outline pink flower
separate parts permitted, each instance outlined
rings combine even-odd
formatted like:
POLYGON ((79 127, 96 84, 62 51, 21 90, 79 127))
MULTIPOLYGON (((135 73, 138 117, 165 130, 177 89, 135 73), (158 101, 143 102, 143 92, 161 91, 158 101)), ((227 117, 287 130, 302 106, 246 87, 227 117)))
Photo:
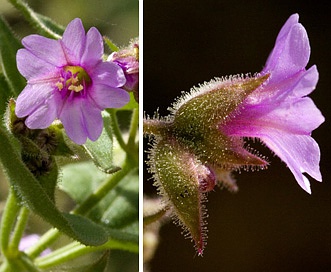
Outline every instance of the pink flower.
POLYGON ((108 61, 111 61, 119 65, 123 69, 126 79, 126 83, 124 87, 127 91, 133 91, 135 95, 137 102, 138 100, 139 75, 139 43, 138 39, 133 39, 128 47, 113 53, 109 56, 108 61))
POLYGON ((16 106, 16 115, 21 118, 26 117, 25 124, 31 129, 45 129, 57 118, 61 121, 69 137, 78 144, 84 144, 88 138, 94 141, 100 136, 103 126, 101 111, 106 108, 116 108, 124 106, 130 100, 127 92, 121 88, 126 82, 125 75, 119 66, 110 62, 103 62, 102 58, 104 50, 102 37, 97 29, 93 27, 86 34, 80 19, 76 18, 68 24, 62 39, 58 40, 49 39, 38 35, 30 35, 21 40, 25 48, 17 51, 17 65, 20 72, 27 80, 27 85, 17 99, 16 106))
POLYGON ((318 127, 324 122, 324 117, 311 99, 306 96, 315 89, 318 79, 318 72, 315 65, 306 70, 306 66, 310 56, 310 47, 308 38, 305 28, 298 21, 299 16, 295 13, 287 21, 278 35, 275 46, 269 57, 261 74, 270 74, 269 80, 263 85, 251 93, 243 102, 238 113, 220 128, 223 133, 234 138, 248 137, 253 138, 258 138, 286 163, 292 172, 300 186, 307 192, 311 193, 309 180, 302 173, 307 173, 316 180, 323 181, 319 169, 320 153, 319 146, 311 136, 312 131, 318 127))

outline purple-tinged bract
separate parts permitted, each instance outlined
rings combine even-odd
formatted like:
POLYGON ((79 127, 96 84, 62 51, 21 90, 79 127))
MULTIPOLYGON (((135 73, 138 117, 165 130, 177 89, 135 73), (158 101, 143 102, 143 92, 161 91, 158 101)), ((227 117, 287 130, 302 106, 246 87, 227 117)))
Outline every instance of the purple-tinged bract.
POLYGON ((94 142, 100 136, 103 125, 101 111, 107 108, 116 108, 124 106, 130 100, 127 92, 121 88, 126 82, 125 76, 122 69, 116 64, 109 62, 103 62, 102 58, 104 50, 102 36, 96 28, 92 27, 86 34, 81 20, 77 18, 69 23, 61 40, 55 40, 36 35, 27 36, 21 41, 25 48, 17 51, 17 65, 20 72, 27 80, 27 85, 18 97, 16 103, 16 115, 21 118, 27 117, 25 123, 31 129, 45 129, 57 118, 61 121, 69 137, 78 144, 84 144, 88 138, 94 142))

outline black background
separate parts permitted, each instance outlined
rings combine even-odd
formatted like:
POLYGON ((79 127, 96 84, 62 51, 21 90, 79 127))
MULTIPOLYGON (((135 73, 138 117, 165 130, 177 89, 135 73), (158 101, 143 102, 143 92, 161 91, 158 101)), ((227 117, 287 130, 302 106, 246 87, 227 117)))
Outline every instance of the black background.
MULTIPOLYGON (((241 73, 260 72, 274 44, 277 34, 289 16, 294 13, 299 13, 301 22, 307 30, 312 50, 309 67, 316 63, 320 74, 320 79, 316 90, 310 95, 326 118, 326 122, 314 132, 313 136, 320 145, 322 155, 320 165, 323 178, 322 184, 311 179, 312 196, 308 194, 299 187, 290 171, 281 161, 262 146, 258 146, 259 152, 268 156, 271 163, 269 169, 264 171, 236 174, 240 192, 234 194, 218 189, 208 195, 208 244, 202 258, 196 255, 192 243, 181 235, 181 229, 170 222, 162 228, 160 245, 150 267, 150 271, 246 271, 331 271, 331 199, 329 122, 330 118, 331 46, 331 37, 330 28, 331 15, 328 1, 240 1, 184 0, 180 1, 144 0, 144 67, 143 104, 145 112, 151 115, 159 107, 161 115, 167 115, 167 108, 182 91, 187 91, 193 86, 216 77, 241 73)), ((144 191, 149 194, 157 192, 144 171, 144 191)))

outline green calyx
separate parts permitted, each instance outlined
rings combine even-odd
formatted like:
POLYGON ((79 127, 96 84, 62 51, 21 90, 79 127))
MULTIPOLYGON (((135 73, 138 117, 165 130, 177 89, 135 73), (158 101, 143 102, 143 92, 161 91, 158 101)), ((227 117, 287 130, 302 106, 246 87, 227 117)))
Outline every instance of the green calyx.
POLYGON ((189 94, 185 94, 173 105, 172 114, 165 118, 161 118, 157 115, 153 118, 145 118, 144 123, 144 134, 155 140, 149 152, 149 170, 153 175, 155 183, 167 206, 172 210, 179 222, 194 240, 199 256, 203 252, 206 236, 206 224, 204 218, 206 211, 204 204, 205 193, 211 191, 217 182, 222 184, 231 191, 236 191, 237 187, 230 171, 243 167, 264 167, 268 163, 261 158, 245 149, 243 139, 238 139, 227 136, 220 129, 220 125, 225 125, 228 120, 234 118, 244 100, 267 80, 269 75, 250 78, 239 78, 223 81, 218 80, 212 81, 194 90, 189 94))
POLYGON ((199 173, 199 167, 200 163, 195 156, 190 153, 186 148, 174 140, 167 139, 161 140, 154 144, 153 148, 149 155, 150 155, 149 165, 155 181, 154 185, 158 187, 159 192, 164 198, 166 205, 172 210, 182 226, 191 236, 195 243, 198 253, 201 255, 205 244, 205 227, 204 214, 206 213, 204 205, 202 203, 204 199, 204 195, 199 188, 199 176, 204 173, 199 173))

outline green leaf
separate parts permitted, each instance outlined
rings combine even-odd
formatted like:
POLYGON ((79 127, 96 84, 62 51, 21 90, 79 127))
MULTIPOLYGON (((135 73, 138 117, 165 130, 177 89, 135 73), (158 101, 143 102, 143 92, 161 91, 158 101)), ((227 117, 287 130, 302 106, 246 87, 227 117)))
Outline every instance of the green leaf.
POLYGON ((16 64, 16 54, 18 49, 21 48, 21 44, 14 35, 7 24, 4 19, 0 15, 0 60, 3 74, 7 80, 8 86, 9 84, 9 89, 0 90, 6 92, 7 98, 10 94, 15 97, 22 91, 26 84, 25 80, 18 71, 16 64))
POLYGON ((13 145, 11 137, 7 132, 0 127, 0 145, 1 147, 0 160, 13 188, 21 199, 23 204, 27 206, 33 211, 62 232, 86 245, 101 245, 107 241, 107 235, 102 227, 87 219, 76 215, 61 213, 57 208, 52 200, 47 193, 42 187, 39 182, 26 167, 20 158, 20 155, 13 145))
MULTIPOLYGON (((137 173, 127 175, 114 189, 109 192, 101 202, 89 213, 89 217, 94 221, 100 222, 106 227, 108 235, 115 240, 135 242, 138 243, 138 198, 139 184, 138 173, 137 173)), ((63 169, 62 181, 60 185, 60 188, 69 194, 78 204, 83 202, 89 195, 93 193, 100 183, 110 176, 101 172, 90 162, 81 162, 76 164, 66 165, 63 169)))
POLYGON ((23 15, 28 22, 37 30, 40 35, 45 36, 51 38, 57 39, 61 38, 61 34, 63 33, 63 27, 58 25, 49 18, 48 18, 33 11, 28 5, 28 4, 23 1, 19 0, 10 0, 10 1, 23 15))
POLYGON ((78 163, 68 164, 63 167, 62 172, 62 180, 59 185, 60 189, 64 191, 68 194, 79 204, 89 196, 107 176, 106 174, 98 170, 94 164, 90 162, 80 162, 78 163))
POLYGON ((93 142, 88 139, 84 146, 85 149, 91 158, 99 169, 106 173, 113 173, 119 170, 119 167, 113 165, 113 144, 111 126, 111 121, 110 116, 105 110, 102 113, 103 116, 104 126, 101 136, 97 140, 93 142))
POLYGON ((120 229, 128 233, 137 234, 138 236, 138 202, 139 184, 138 173, 129 175, 123 179, 121 183, 116 187, 110 193, 100 204, 98 208, 104 211, 103 215, 101 219, 104 224, 110 229, 120 229))
POLYGON ((39 176, 37 179, 52 201, 55 202, 55 191, 57 183, 58 177, 58 169, 57 164, 54 160, 53 164, 52 169, 49 174, 39 176))

